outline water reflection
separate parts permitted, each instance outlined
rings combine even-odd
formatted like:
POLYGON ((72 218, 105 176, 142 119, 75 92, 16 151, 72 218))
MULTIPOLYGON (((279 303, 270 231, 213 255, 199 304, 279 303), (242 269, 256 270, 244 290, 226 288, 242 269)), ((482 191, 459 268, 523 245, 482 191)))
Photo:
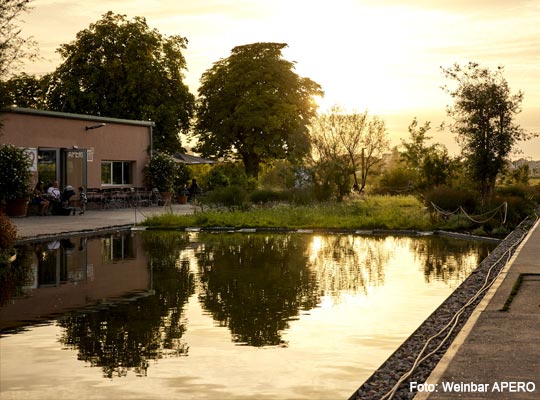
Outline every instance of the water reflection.
POLYGON ((201 234, 199 239, 202 243, 196 254, 199 269, 201 286, 199 300, 203 305, 221 325, 229 328, 234 342, 252 346, 285 345, 280 334, 288 325, 288 321, 299 314, 299 310, 308 310, 315 307, 319 300, 316 278, 307 261, 308 257, 306 250, 311 239, 309 237, 286 235, 267 235, 257 234, 251 235, 233 234, 227 235, 201 234))
MULTIPOLYGON (((139 376, 146 375, 150 360, 158 359, 169 356, 188 355, 188 345, 181 339, 187 327, 182 318, 182 311, 189 297, 194 291, 193 275, 189 273, 189 264, 177 262, 180 252, 187 244, 187 237, 169 233, 151 233, 146 235, 143 245, 152 273, 152 295, 134 299, 136 301, 120 302, 116 301, 100 309, 68 315, 58 322, 65 330, 60 342, 67 346, 77 348, 79 352, 78 358, 102 369, 105 377, 125 376, 131 368, 139 376)), ((116 261, 134 257, 136 241, 129 235, 102 239, 103 259, 116 261)))
MULTIPOLYGON (((2 303, 0 309, 0 327, 6 332, 54 317, 60 332, 58 339, 62 348, 77 350, 77 359, 101 369, 104 378, 124 377, 131 371, 138 376, 146 376, 152 360, 190 356, 181 360, 186 363, 193 357, 188 333, 199 330, 187 316, 197 319, 200 326, 205 317, 229 338, 238 352, 267 346, 295 355, 290 340, 304 340, 312 358, 330 345, 316 342, 344 336, 338 346, 344 348, 344 358, 351 362, 347 340, 356 349, 366 345, 365 337, 376 343, 383 341, 370 326, 376 327, 394 342, 403 340, 388 326, 403 324, 387 315, 403 314, 406 324, 413 320, 406 310, 419 313, 417 305, 428 301, 413 299, 413 295, 424 295, 427 285, 447 286, 440 296, 440 303, 472 270, 494 245, 433 237, 366 237, 353 235, 269 234, 228 234, 161 232, 132 233, 57 241, 22 247, 12 275, 2 274, 2 303), (402 310, 382 311, 384 304, 403 304, 402 295, 409 301, 402 310), (321 310, 331 304, 331 316, 321 310), (349 325, 353 311, 356 320, 354 327, 349 325), (310 338, 300 333, 304 330, 309 331, 310 338)), ((229 358, 243 353, 222 352, 229 358)), ((212 372, 213 364, 204 366, 212 372)), ((190 336, 196 345, 200 340, 190 336)))

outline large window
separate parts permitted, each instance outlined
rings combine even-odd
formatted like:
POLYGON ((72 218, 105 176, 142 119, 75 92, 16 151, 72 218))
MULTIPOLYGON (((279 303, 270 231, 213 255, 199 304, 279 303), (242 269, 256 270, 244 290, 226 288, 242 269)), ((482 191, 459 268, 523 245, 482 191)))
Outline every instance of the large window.
POLYGON ((101 181, 102 185, 128 185, 133 183, 133 178, 132 174, 133 166, 133 162, 129 161, 102 161, 101 170, 101 181))

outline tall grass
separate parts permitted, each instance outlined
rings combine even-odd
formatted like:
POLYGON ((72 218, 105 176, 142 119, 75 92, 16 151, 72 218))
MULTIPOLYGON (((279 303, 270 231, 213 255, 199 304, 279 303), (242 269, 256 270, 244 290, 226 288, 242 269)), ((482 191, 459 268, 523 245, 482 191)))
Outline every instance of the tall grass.
POLYGON ((172 228, 193 226, 200 227, 268 228, 311 229, 404 229, 429 230, 433 228, 429 215, 424 209, 423 205, 413 196, 392 197, 388 196, 374 196, 366 199, 337 204, 329 203, 306 206, 296 206, 281 204, 263 207, 253 207, 247 210, 226 211, 222 210, 210 210, 189 215, 164 214, 147 218, 142 224, 148 226, 167 228, 172 228))

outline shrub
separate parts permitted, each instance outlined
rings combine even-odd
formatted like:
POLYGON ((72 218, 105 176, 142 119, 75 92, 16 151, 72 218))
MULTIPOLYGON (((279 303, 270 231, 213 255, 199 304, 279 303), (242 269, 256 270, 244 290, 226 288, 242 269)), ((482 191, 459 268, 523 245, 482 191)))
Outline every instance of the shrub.
POLYGON ((10 144, 0 145, 0 200, 5 200, 23 198, 29 198, 33 191, 32 184, 32 174, 30 170, 32 163, 25 150, 16 147, 10 144))
POLYGON ((15 241, 17 236, 17 232, 16 228, 9 218, 0 211, 0 249, 7 250, 11 249, 15 241))
POLYGON ((160 191, 165 192, 173 192, 175 180, 178 172, 178 167, 176 162, 168 153, 154 153, 149 163, 143 169, 145 184, 152 188, 156 188, 160 191))
POLYGON ((249 197, 251 202, 257 204, 264 204, 274 202, 278 202, 286 200, 287 196, 285 192, 281 191, 276 191, 266 189, 268 190, 256 190, 251 193, 249 197))
POLYGON ((415 179, 414 173, 402 167, 395 167, 384 172, 379 183, 379 187, 374 189, 374 193, 379 194, 400 195, 411 190, 412 188, 412 184, 415 179))
POLYGON ((469 213, 473 213, 477 208, 478 203, 477 201, 477 197, 474 192, 461 188, 455 188, 447 186, 441 186, 428 191, 424 195, 424 200, 427 207, 432 208, 432 203, 441 208, 448 211, 453 211, 457 209, 461 206, 469 213))
POLYGON ((207 193, 208 194, 200 199, 206 204, 210 204, 219 205, 231 208, 243 206, 247 199, 247 193, 243 187, 236 185, 233 185, 217 189, 207 193))

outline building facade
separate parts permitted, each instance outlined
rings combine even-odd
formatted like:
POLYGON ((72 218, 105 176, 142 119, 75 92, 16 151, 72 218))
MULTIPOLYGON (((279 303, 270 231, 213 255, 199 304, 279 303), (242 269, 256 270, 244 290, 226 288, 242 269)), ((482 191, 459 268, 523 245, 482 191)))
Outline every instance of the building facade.
POLYGON ((16 107, 3 109, 0 116, 3 126, 0 132, 0 144, 12 144, 18 147, 26 148, 34 162, 32 169, 35 181, 40 180, 47 184, 57 179, 61 186, 71 185, 75 188, 81 186, 98 189, 113 188, 143 187, 143 168, 148 162, 152 147, 152 132, 153 122, 120 119, 86 115, 46 111, 16 107))

